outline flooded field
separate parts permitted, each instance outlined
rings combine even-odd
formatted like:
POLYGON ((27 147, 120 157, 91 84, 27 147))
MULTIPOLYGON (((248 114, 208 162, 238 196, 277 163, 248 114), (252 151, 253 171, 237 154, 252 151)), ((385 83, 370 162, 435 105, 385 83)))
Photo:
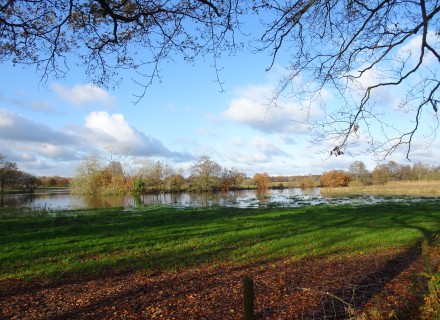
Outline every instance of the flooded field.
MULTIPOLYGON (((268 206, 281 207, 297 207, 307 205, 340 204, 348 203, 359 204, 374 203, 388 201, 402 201, 408 197, 357 196, 353 197, 344 196, 328 197, 322 196, 319 188, 306 189, 292 188, 280 190, 270 190, 264 193, 260 193, 255 190, 245 190, 225 192, 206 193, 191 193, 187 192, 177 193, 168 193, 141 195, 129 195, 97 196, 93 197, 73 194, 67 190, 60 192, 52 192, 29 194, 7 194, 1 195, 0 206, 6 207, 55 210, 86 208, 119 207, 135 207, 147 205, 167 205, 175 207, 191 207, 224 206, 246 208, 255 208, 268 206)), ((421 198, 408 198, 414 201, 421 198)))

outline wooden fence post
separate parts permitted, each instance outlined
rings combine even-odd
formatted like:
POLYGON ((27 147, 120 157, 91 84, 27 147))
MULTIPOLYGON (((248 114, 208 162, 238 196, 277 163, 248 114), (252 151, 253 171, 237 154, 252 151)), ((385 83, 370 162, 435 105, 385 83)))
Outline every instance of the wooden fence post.
POLYGON ((243 292, 244 314, 244 320, 254 320, 254 287, 253 280, 251 277, 245 276, 243 279, 243 292))

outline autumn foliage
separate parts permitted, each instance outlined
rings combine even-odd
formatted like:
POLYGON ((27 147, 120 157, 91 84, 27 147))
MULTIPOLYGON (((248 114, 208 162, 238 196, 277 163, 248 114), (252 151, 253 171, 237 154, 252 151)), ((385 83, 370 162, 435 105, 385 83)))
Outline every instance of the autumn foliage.
POLYGON ((254 177, 254 181, 257 187, 257 190, 262 191, 262 190, 266 190, 270 188, 270 178, 268 174, 266 173, 256 173, 254 177))
POLYGON ((348 186, 350 179, 349 175, 344 171, 342 170, 332 170, 323 173, 320 178, 320 182, 322 187, 341 187, 348 186))

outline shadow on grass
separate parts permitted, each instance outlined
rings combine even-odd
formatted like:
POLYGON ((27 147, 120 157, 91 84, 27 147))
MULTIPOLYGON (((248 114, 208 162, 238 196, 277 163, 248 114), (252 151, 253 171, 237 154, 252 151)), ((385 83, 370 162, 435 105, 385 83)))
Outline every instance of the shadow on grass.
MULTIPOLYGON (((148 277, 160 276, 163 271, 212 264, 243 265, 229 270, 237 273, 237 277, 246 269, 258 268, 274 261, 291 258, 297 262, 306 257, 348 257, 362 252, 371 253, 390 250, 397 253, 394 258, 374 271, 355 281, 352 285, 366 290, 353 298, 353 304, 359 309, 387 284, 410 265, 420 254, 419 241, 440 231, 440 211, 436 202, 424 202, 415 204, 393 203, 354 207, 348 206, 277 209, 253 209, 219 208, 180 210, 162 208, 143 211, 125 212, 120 209, 61 213, 57 216, 0 218, 0 231, 2 274, 9 273, 12 279, 14 272, 30 270, 30 282, 24 283, 20 280, 11 280, 8 289, 0 289, 0 296, 4 297, 72 285, 78 285, 126 276, 137 270, 146 270, 148 277), (39 269, 42 262, 56 266, 53 273, 39 269)), ((129 286, 127 290, 107 296, 87 305, 57 315, 57 319, 72 318, 80 314, 90 314, 126 296, 140 297, 148 293, 161 298, 156 289, 142 286, 129 286)), ((172 277, 156 284, 158 289, 169 287, 172 277)), ((222 278, 216 280, 214 273, 207 281, 221 285, 222 278)), ((344 297, 347 293, 342 290, 334 294, 344 297)), ((179 293, 186 294, 190 287, 179 293)))
POLYGON ((126 212, 122 210, 71 212, 56 217, 14 218, 0 220, 0 240, 4 247, 2 257, 3 267, 2 273, 13 273, 21 270, 35 276, 61 276, 66 273, 98 273, 112 269, 118 271, 138 269, 157 269, 180 268, 209 263, 259 261, 273 260, 289 257, 298 259, 307 256, 336 256, 414 246, 421 239, 440 231, 440 211, 436 209, 435 203, 408 204, 384 204, 356 207, 347 206, 327 207, 313 207, 293 209, 259 209, 216 208, 185 210, 162 208, 147 211, 126 212), (51 265, 53 271, 43 271, 44 265, 51 265))
MULTIPOLYGON (((327 284, 337 281, 331 277, 335 274, 320 273, 320 263, 327 264, 332 263, 320 258, 301 260, 284 264, 271 262, 252 263, 240 266, 223 266, 215 268, 199 268, 174 272, 166 272, 134 273, 135 277, 129 273, 107 273, 86 277, 66 279, 61 283, 46 285, 24 286, 20 292, 9 292, 9 296, 17 296, 12 299, 22 311, 24 316, 31 315, 37 310, 43 319, 135 318, 151 318, 144 312, 150 307, 169 313, 171 318, 188 319, 239 319, 242 309, 241 280, 244 275, 251 275, 257 279, 271 277, 278 272, 291 281, 290 285, 301 283, 319 283, 323 276, 327 284), (303 274, 302 270, 307 271, 312 267, 316 269, 312 271, 312 276, 303 274), (39 299, 26 300, 27 295, 36 296, 42 295, 39 299), (85 304, 75 306, 77 299, 87 300, 85 304), (235 315, 229 314, 229 309, 235 309, 235 315), (65 299, 63 292, 70 297, 65 299), (55 300, 58 294, 61 301, 55 300), (211 292, 219 292, 213 296, 211 292), (193 314, 197 309, 199 313, 193 314)), ((352 287, 358 288, 354 297, 349 290, 332 292, 343 299, 354 298, 350 302, 359 310, 363 309, 366 303, 390 281, 409 266, 420 254, 419 248, 413 247, 396 255, 386 263, 350 283, 352 287)), ((257 293, 259 301, 256 305, 256 320, 276 317, 280 319, 322 319, 321 314, 331 319, 348 319, 343 305, 328 304, 329 309, 323 310, 301 310, 299 317, 280 312, 280 307, 270 303, 270 296, 286 287, 280 287, 276 278, 273 283, 256 280, 257 293)), ((294 304, 304 300, 296 294, 294 299, 286 301, 294 304)), ((356 259, 358 266, 363 264, 362 259, 356 259)), ((310 299, 310 305, 315 305, 317 301, 310 299)), ((338 275, 338 270, 329 269, 338 275)), ((329 270, 324 267, 324 272, 329 270)))

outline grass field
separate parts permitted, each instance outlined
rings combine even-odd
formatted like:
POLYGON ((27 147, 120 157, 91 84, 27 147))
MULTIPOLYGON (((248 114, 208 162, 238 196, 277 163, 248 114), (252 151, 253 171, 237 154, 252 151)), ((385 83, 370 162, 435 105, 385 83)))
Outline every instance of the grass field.
POLYGON ((48 213, 40 211, 16 212, 0 209, 0 280, 13 279, 52 278, 78 274, 92 274, 107 270, 176 269, 207 264, 212 265, 226 263, 238 265, 251 262, 265 262, 288 258, 296 260, 306 257, 340 257, 381 252, 395 252, 414 245, 422 239, 440 232, 440 201, 424 201, 420 202, 405 202, 358 206, 320 206, 297 208, 245 209, 218 207, 199 209, 179 209, 164 207, 146 207, 128 211, 120 208, 54 212, 48 213))

